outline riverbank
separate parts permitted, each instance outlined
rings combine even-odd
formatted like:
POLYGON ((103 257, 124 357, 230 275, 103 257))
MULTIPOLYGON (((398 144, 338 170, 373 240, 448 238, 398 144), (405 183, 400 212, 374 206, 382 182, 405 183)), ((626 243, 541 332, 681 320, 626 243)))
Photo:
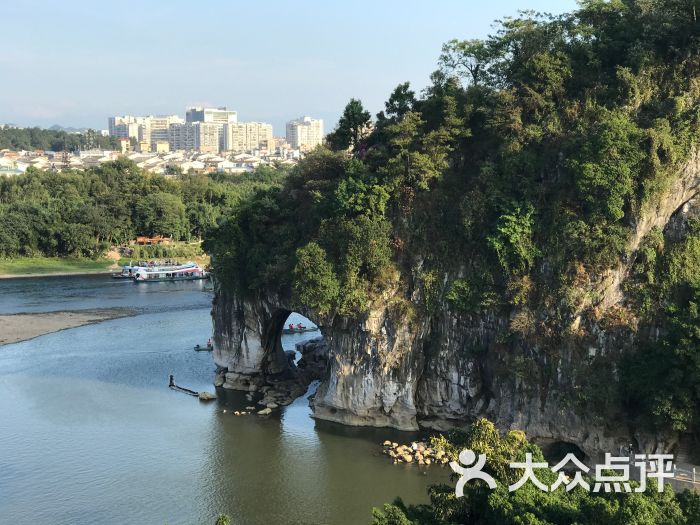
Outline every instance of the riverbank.
POLYGON ((134 311, 127 308, 110 308, 106 309, 99 309, 34 313, 25 313, 0 315, 0 346, 30 339, 50 333, 108 320, 132 315, 134 311))
POLYGON ((6 278, 29 277, 108 273, 116 268, 114 259, 106 258, 94 259, 78 258, 22 257, 10 259, 0 259, 0 279, 6 278))
MULTIPOLYGON (((125 265, 132 264, 141 259, 148 260, 155 258, 151 257, 136 258, 132 257, 103 257, 98 259, 50 257, 22 257, 10 259, 0 259, 0 279, 31 277, 106 274, 115 272, 125 265)), ((210 265, 210 256, 204 255, 193 255, 173 256, 172 258, 182 261, 191 260, 203 267, 210 265)))

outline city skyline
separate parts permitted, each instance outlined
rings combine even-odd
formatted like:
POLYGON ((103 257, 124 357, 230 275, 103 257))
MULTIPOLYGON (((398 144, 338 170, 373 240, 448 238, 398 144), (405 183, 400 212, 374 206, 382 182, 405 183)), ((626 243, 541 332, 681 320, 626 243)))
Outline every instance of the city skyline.
MULTIPOLYGON (((95 11, 93 4, 79 0, 54 5, 30 0, 20 4, 1 1, 7 32, 0 65, 7 77, 34 81, 6 82, 0 88, 0 122, 26 127, 59 125, 65 127, 104 129, 109 116, 131 114, 178 115, 184 106, 235 107, 241 120, 269 122, 280 136, 287 122, 305 114, 324 119, 326 132, 331 131, 349 98, 359 98, 373 114, 382 109, 384 101, 399 81, 409 81, 416 92, 424 88, 437 64, 441 44, 453 38, 479 38, 491 33, 493 20, 515 14, 526 5, 519 1, 505 0, 480 6, 477 13, 466 2, 446 1, 437 6, 423 2, 358 2, 351 8, 310 1, 295 6, 275 1, 259 6, 205 2, 192 12, 191 4, 182 1, 145 5, 128 0, 118 5, 105 4, 95 11)), ((529 8, 558 14, 575 8, 575 1, 538 0, 527 4, 529 8)))
MULTIPOLYGON (((275 137, 272 124, 258 121, 243 122, 238 120, 238 111, 224 107, 199 107, 186 107, 185 119, 176 114, 168 115, 116 115, 108 117, 108 128, 102 132, 118 139, 127 139, 135 141, 139 151, 192 150, 207 152, 265 150, 270 151, 275 148, 275 137)), ((323 120, 306 116, 286 122, 283 138, 295 149, 305 151, 310 150, 323 143, 324 133, 323 120)))

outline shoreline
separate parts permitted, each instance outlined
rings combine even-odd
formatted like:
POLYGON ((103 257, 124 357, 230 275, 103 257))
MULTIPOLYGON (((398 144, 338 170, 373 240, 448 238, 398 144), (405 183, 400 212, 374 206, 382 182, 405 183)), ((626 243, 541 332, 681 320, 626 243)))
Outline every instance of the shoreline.
POLYGON ((136 309, 119 308, 103 308, 83 310, 67 310, 48 312, 0 314, 0 346, 29 340, 44 335, 64 330, 97 323, 108 320, 135 315, 136 309))
POLYGON ((0 280, 5 279, 30 278, 47 277, 73 276, 88 275, 110 275, 118 270, 99 270, 83 270, 69 271, 47 272, 20 273, 16 274, 0 274, 0 280))

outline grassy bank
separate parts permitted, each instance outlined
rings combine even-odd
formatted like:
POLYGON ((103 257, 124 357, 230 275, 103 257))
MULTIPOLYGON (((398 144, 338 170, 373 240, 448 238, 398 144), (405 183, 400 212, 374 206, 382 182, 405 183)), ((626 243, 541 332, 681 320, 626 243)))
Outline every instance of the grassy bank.
POLYGON ((102 258, 96 260, 85 258, 18 257, 10 259, 0 259, 0 276, 45 275, 45 274, 96 273, 109 271, 110 267, 114 264, 113 260, 102 258))

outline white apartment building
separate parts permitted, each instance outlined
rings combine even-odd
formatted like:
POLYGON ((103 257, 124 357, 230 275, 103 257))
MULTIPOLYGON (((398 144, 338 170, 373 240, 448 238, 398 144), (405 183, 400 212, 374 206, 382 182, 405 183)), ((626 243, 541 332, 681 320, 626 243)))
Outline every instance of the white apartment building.
POLYGON ((191 107, 186 109, 186 123, 192 123, 199 122, 216 124, 218 126, 219 138, 219 150, 225 149, 224 125, 229 124, 237 123, 237 111, 228 110, 226 107, 213 108, 197 107, 191 107))
POLYGON ((217 153, 220 149, 220 128, 219 124, 212 122, 188 122, 184 123, 177 123, 169 125, 168 140, 171 150, 198 151, 212 153, 217 153))
POLYGON ((166 116, 148 116, 145 123, 148 129, 147 136, 142 139, 153 147, 159 142, 169 142, 169 128, 171 124, 182 124, 186 121, 181 117, 177 115, 170 115, 166 116))
POLYGON ((155 144, 160 141, 168 141, 169 126, 172 124, 184 123, 184 119, 178 115, 158 116, 134 116, 126 115, 111 117, 108 119, 109 129, 109 135, 119 138, 134 138, 140 143, 144 143, 150 146, 155 144))
POLYGON ((322 143, 324 134, 323 131, 323 121, 320 119, 315 119, 305 116, 298 119, 288 122, 286 126, 286 140, 293 148, 303 150, 309 150, 314 148, 322 143))
POLYGON ((108 125, 109 135, 119 138, 130 138, 139 139, 139 126, 143 124, 144 117, 138 117, 127 115, 123 116, 116 116, 108 118, 108 125))
POLYGON ((186 111, 186 122, 213 122, 222 124, 229 123, 233 123, 237 122, 237 111, 227 110, 226 107, 213 108, 195 107, 189 107, 186 111))
POLYGON ((273 129, 271 124, 259 122, 239 122, 224 124, 224 140, 223 151, 240 152, 250 151, 256 149, 262 149, 271 150, 274 146, 273 129))

